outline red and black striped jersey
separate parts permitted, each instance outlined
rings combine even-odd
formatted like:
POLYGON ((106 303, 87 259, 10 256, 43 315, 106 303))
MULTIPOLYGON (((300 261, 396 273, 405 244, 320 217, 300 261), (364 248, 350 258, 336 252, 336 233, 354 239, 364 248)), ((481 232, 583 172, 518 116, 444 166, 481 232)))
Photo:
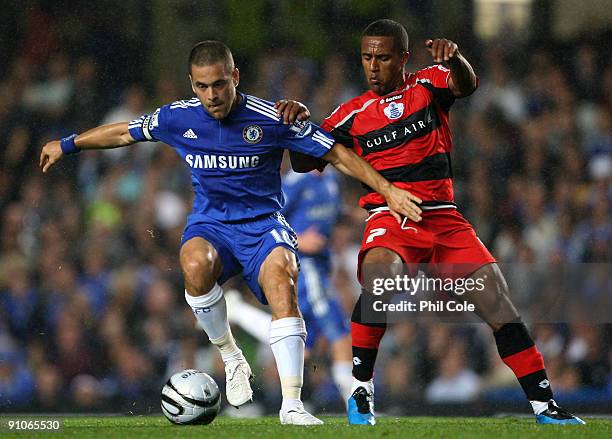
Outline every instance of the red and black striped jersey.
MULTIPOLYGON (((448 86, 450 70, 440 65, 435 65, 407 75, 404 84, 397 90, 385 96, 379 96, 371 90, 339 106, 322 124, 322 128, 331 133, 337 142, 351 148, 386 178, 398 187, 408 190, 423 200, 423 209, 455 207, 454 200, 450 156, 452 141, 448 120, 450 108, 455 99, 448 86)), ((361 198, 360 205, 368 209, 385 205, 385 199, 368 187, 369 192, 361 198)))

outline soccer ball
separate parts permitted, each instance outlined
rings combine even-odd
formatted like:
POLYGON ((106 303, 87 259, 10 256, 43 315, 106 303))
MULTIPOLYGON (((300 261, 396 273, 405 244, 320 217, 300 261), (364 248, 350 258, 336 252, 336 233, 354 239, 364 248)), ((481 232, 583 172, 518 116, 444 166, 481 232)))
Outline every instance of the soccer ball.
POLYGON ((207 374, 198 370, 188 369, 172 375, 163 387, 161 397, 161 407, 162 411, 169 421, 176 424, 208 424, 214 420, 220 409, 220 391, 215 381, 207 374))

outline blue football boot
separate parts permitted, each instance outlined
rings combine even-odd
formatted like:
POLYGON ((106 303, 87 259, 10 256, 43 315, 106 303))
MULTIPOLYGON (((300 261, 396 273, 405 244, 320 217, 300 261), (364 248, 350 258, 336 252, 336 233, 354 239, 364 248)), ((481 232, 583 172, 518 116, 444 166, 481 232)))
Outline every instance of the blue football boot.
POLYGON ((348 400, 348 407, 347 411, 349 424, 354 425, 375 425, 376 422, 373 410, 373 392, 369 393, 364 387, 358 387, 348 400))
POLYGON ((536 423, 540 424, 575 425, 584 424, 586 423, 581 419, 562 409, 556 404, 554 400, 550 400, 548 404, 548 408, 543 412, 537 415, 536 416, 536 423))

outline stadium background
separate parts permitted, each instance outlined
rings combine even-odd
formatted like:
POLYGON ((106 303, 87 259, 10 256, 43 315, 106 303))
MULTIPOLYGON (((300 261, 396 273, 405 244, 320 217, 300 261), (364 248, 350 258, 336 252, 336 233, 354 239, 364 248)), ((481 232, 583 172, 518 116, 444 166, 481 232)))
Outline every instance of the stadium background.
MULTIPOLYGON (((185 76, 188 49, 200 39, 217 38, 230 44, 241 72, 241 90, 272 100, 286 96, 307 103, 318 122, 340 102, 364 90, 357 50, 360 30, 374 18, 393 17, 407 26, 411 39, 410 71, 430 63, 422 41, 439 35, 455 40, 482 79, 476 95, 456 103, 451 114, 455 145, 453 159, 457 201, 483 240, 501 262, 537 267, 555 275, 565 265, 604 263, 603 281, 592 286, 607 302, 607 318, 551 322, 529 322, 548 369, 558 401, 572 410, 608 411, 612 399, 610 297, 612 132, 611 115, 610 12, 603 1, 497 0, 466 2, 323 1, 291 2, 257 0, 203 1, 4 1, 0 11, 0 223, 0 411, 158 413, 159 389, 170 373, 192 366, 209 371, 223 384, 222 365, 185 304, 177 253, 182 227, 191 202, 188 171, 168 146, 147 143, 122 150, 83 153, 65 160, 44 178, 37 167, 40 148, 47 141, 103 123, 132 119, 167 102, 191 96, 185 76)), ((491 335, 484 325, 464 326, 407 321, 390 329, 384 340, 376 375, 378 410, 398 414, 486 414, 502 410, 529 411, 512 373, 499 361, 491 335)), ((334 253, 336 291, 348 313, 359 290, 354 280, 356 254, 365 215, 355 204, 361 189, 355 182, 342 179, 345 213, 330 243, 334 253)), ((256 371, 256 402, 247 413, 273 413, 279 405, 279 386, 269 350, 238 329, 234 331, 256 371)), ((320 344, 307 362, 305 399, 321 411, 342 411, 342 405, 328 372, 327 346, 320 344)), ((528 300, 538 287, 526 277, 519 292, 528 300)))

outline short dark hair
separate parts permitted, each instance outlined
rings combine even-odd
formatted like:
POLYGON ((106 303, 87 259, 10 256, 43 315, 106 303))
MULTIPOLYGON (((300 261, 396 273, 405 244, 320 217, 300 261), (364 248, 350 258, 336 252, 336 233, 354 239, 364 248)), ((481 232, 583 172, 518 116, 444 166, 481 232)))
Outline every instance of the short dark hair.
POLYGON ((388 19, 380 19, 369 24, 364 30, 361 37, 370 36, 379 36, 392 37, 394 44, 394 50, 396 50, 400 53, 407 52, 409 47, 409 39, 408 34, 403 25, 395 21, 388 19))
POLYGON ((192 48, 189 57, 189 71, 191 72, 191 65, 201 66, 205 66, 218 63, 224 63, 224 66, 227 72, 233 71, 234 67, 234 63, 233 56, 229 48, 223 42, 212 40, 207 40, 198 43, 192 48))

